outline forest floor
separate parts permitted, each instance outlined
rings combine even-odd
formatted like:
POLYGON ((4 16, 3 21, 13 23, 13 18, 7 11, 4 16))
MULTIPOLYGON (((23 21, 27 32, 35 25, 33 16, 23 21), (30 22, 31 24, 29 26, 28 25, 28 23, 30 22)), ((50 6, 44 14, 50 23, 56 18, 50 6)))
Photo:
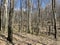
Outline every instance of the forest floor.
MULTIPOLYGON (((38 36, 30 34, 24 33, 14 33, 13 36, 13 41, 14 45, 60 45, 60 40, 59 39, 55 40, 56 39, 51 38, 51 36, 43 35, 38 36)), ((6 40, 6 36, 7 38, 6 34, 0 34, 0 45, 13 45, 8 41, 6 40)))

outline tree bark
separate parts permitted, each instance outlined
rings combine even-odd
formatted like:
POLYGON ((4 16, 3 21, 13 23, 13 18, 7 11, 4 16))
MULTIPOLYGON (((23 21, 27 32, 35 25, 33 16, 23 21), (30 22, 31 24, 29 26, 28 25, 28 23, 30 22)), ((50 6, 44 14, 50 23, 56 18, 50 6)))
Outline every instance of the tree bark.
POLYGON ((4 0, 4 11, 5 23, 5 31, 9 30, 8 29, 8 0, 4 0))
POLYGON ((28 22, 28 28, 27 32, 30 33, 29 26, 29 0, 27 0, 27 10, 28 22))
POLYGON ((52 8, 53 16, 54 24, 55 36, 54 35, 55 39, 57 38, 57 34, 56 23, 56 19, 55 12, 56 14, 55 10, 56 12, 55 7, 55 0, 52 0, 52 8))
POLYGON ((40 0, 38 0, 38 14, 37 21, 37 25, 38 31, 37 29, 37 34, 39 34, 40 26, 40 0))
POLYGON ((0 7, 0 32, 1 30, 1 16, 2 4, 2 0, 1 0, 0 7))
POLYGON ((29 27, 30 33, 32 33, 31 26, 31 21, 32 9, 32 0, 30 0, 30 8, 29 19, 29 27))
POLYGON ((31 3, 32 5, 32 0, 27 0, 27 9, 28 21, 28 33, 32 33, 31 26, 31 18, 32 11, 32 7, 31 3))
POLYGON ((8 36, 7 40, 11 42, 12 44, 13 40, 13 35, 12 24, 12 18, 14 11, 14 0, 10 0, 10 7, 9 18, 8 23, 9 21, 8 26, 8 36))

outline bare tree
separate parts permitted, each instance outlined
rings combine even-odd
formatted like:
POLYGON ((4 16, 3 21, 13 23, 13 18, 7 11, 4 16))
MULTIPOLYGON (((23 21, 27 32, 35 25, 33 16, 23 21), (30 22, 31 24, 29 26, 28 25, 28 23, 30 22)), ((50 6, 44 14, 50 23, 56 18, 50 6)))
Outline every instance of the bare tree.
POLYGON ((30 0, 27 0, 27 9, 28 21, 28 28, 27 32, 30 33, 29 26, 29 13, 30 9, 29 11, 30 6, 29 8, 30 4, 29 6, 30 0))
POLYGON ((30 8, 29 19, 29 27, 30 33, 32 33, 31 26, 31 21, 32 9, 32 0, 30 0, 30 8))
POLYGON ((2 4, 2 0, 1 0, 0 7, 0 31, 1 29, 1 10, 2 4))
POLYGON ((38 4, 38 14, 37 21, 37 25, 38 31, 37 29, 37 34, 39 34, 40 26, 40 0, 37 0, 38 4))
POLYGON ((27 9, 28 21, 28 33, 32 32, 31 31, 31 20, 32 8, 32 0, 27 0, 27 9))
POLYGON ((8 36, 7 40, 9 40, 12 44, 13 37, 12 33, 13 35, 12 24, 12 18, 14 11, 14 0, 10 0, 10 8, 9 15, 8 26, 8 36))
POLYGON ((8 0, 4 0, 4 12, 5 16, 4 14, 5 20, 5 31, 9 30, 8 29, 8 0))
POLYGON ((56 23, 56 15, 55 4, 55 0, 52 0, 52 8, 53 16, 54 24, 55 36, 55 40, 57 38, 57 34, 56 23))

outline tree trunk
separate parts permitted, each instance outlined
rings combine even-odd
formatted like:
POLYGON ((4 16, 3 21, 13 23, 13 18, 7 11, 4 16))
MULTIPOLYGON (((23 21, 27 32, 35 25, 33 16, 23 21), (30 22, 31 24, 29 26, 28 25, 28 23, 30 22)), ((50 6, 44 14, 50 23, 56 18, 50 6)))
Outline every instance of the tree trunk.
POLYGON ((30 8, 29 13, 30 11, 29 16, 29 27, 30 33, 32 33, 31 26, 31 21, 32 9, 32 0, 30 0, 30 8))
POLYGON ((56 23, 56 19, 55 12, 56 14, 55 9, 55 0, 52 0, 52 6, 53 16, 54 24, 55 36, 54 35, 55 39, 57 38, 57 34, 56 23))
POLYGON ((29 0, 27 0, 27 10, 28 22, 28 28, 27 32, 30 33, 29 26, 29 0))
POLYGON ((4 11, 5 23, 5 31, 9 30, 8 29, 8 6, 7 8, 8 4, 8 0, 4 0, 4 11))
POLYGON ((1 0, 0 7, 0 32, 1 30, 1 14, 2 4, 2 0, 1 0))
POLYGON ((13 36, 12 33, 13 35, 12 24, 12 18, 14 10, 14 0, 10 0, 10 7, 9 18, 8 23, 9 21, 8 26, 8 36, 7 40, 11 42, 12 44, 13 40, 13 36))
POLYGON ((37 25, 38 31, 37 29, 37 34, 39 34, 40 26, 40 0, 38 0, 38 14, 37 21, 37 25))
POLYGON ((28 33, 30 33, 31 32, 32 34, 31 26, 31 17, 32 11, 32 7, 31 3, 32 5, 32 0, 27 0, 27 9, 28 21, 28 33))

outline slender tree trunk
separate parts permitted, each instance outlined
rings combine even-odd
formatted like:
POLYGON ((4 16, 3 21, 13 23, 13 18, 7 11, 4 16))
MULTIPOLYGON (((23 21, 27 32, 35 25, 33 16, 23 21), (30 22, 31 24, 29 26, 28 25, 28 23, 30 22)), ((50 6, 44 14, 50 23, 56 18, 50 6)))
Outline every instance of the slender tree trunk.
POLYGON ((3 24, 4 26, 3 21, 3 11, 4 13, 3 8, 3 4, 4 0, 1 0, 1 30, 3 30, 3 24))
POLYGON ((8 0, 4 0, 4 11, 5 23, 5 31, 9 30, 8 29, 8 7, 7 9, 8 4, 8 0))
POLYGON ((37 22, 37 26, 38 30, 37 29, 37 34, 39 34, 40 26, 40 0, 38 0, 38 15, 37 20, 38 18, 37 22))
POLYGON ((27 0, 27 10, 28 22, 28 28, 27 32, 30 33, 29 26, 29 0, 27 0))
POLYGON ((32 0, 30 0, 30 8, 29 19, 29 27, 30 33, 32 33, 31 26, 31 21, 32 9, 32 0))
POLYGON ((28 21, 28 33, 30 33, 31 32, 32 34, 31 26, 31 17, 32 11, 32 7, 31 3, 32 5, 32 0, 27 0, 27 9, 28 21))
POLYGON ((27 12, 26 10, 27 15, 26 13, 27 17, 27 28, 26 33, 27 33, 29 28, 28 27, 28 5, 27 7, 28 3, 28 0, 26 0, 26 4, 27 12))
POLYGON ((56 14, 55 9, 55 0, 52 0, 52 6, 53 16, 54 24, 55 36, 54 35, 55 39, 57 38, 57 34, 56 23, 56 19, 55 12, 56 14))
POLYGON ((2 12, 3 8, 2 10, 3 4, 3 0, 1 0, 0 11, 0 30, 2 30, 2 18, 3 10, 2 12))
POLYGON ((21 5, 21 30, 23 30, 23 9, 22 11, 23 5, 23 0, 22 0, 21 5))
POLYGON ((1 0, 0 7, 0 32, 1 30, 1 16, 2 4, 2 0, 1 0))
POLYGON ((9 40, 12 44, 13 40, 13 36, 12 33, 13 35, 12 24, 12 18, 14 10, 14 0, 10 0, 10 7, 9 18, 8 23, 9 21, 8 26, 8 36, 7 40, 9 40))

